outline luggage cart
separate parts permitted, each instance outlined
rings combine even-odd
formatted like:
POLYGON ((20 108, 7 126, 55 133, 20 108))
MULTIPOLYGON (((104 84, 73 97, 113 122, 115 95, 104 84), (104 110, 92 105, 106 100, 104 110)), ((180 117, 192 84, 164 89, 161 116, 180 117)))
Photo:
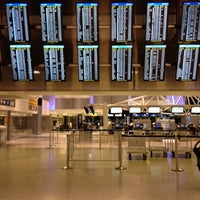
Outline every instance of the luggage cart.
POLYGON ((132 154, 139 154, 141 153, 143 157, 143 160, 146 160, 147 158, 147 152, 148 154, 146 144, 146 138, 144 137, 140 137, 134 136, 136 137, 128 137, 128 147, 127 151, 129 160, 132 160, 132 154))
POLYGON ((150 157, 153 157, 153 153, 155 152, 159 153, 162 152, 164 158, 167 157, 167 153, 169 150, 170 146, 169 142, 165 139, 164 138, 164 137, 166 133, 162 131, 155 131, 149 134, 153 136, 151 137, 153 138, 149 137, 149 147, 150 157), (162 136, 163 135, 163 137, 159 137, 162 136), (156 137, 157 135, 158 137, 156 137))
POLYGON ((197 166, 200 172, 200 146, 198 147, 196 147, 200 144, 200 140, 194 145, 193 152, 195 153, 197 160, 197 166))

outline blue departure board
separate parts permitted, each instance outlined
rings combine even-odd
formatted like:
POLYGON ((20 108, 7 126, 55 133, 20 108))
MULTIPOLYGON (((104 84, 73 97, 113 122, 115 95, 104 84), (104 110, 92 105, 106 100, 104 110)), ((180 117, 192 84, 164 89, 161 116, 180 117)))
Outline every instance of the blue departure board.
POLYGON ((112 45, 112 73, 111 71, 112 76, 112 78, 111 76, 112 81, 131 81, 132 79, 132 50, 133 46, 131 45, 112 45))
POLYGON ((183 3, 182 14, 182 18, 181 31, 180 40, 183 41, 200 41, 200 2, 185 2, 183 3))
POLYGON ((27 3, 7 3, 6 6, 6 12, 8 28, 9 41, 12 42, 26 42, 30 40, 29 35, 29 29, 28 14, 27 7, 28 7, 27 3))
POLYGON ((166 45, 146 45, 145 48, 145 56, 144 73, 144 80, 151 81, 162 81, 164 80, 165 64, 165 53, 166 45))
POLYGON ((128 42, 132 41, 133 17, 133 3, 123 2, 113 2, 111 8, 111 28, 112 26, 111 34, 111 38, 112 42, 128 42))
POLYGON ((79 81, 98 81, 99 79, 99 71, 98 54, 98 45, 78 45, 78 59, 79 77, 79 81))
POLYGON ((161 42, 166 40, 167 30, 168 9, 169 4, 168 2, 155 2, 151 3, 148 3, 147 6, 146 25, 146 41, 153 42, 161 42))
POLYGON ((64 54, 64 45, 44 45, 43 48, 44 52, 44 56, 45 74, 45 80, 48 81, 63 81, 66 79, 65 75, 65 71, 64 54))
POLYGON ((29 81, 34 79, 33 75, 32 62, 31 57, 31 53, 30 48, 31 50, 31 45, 10 45, 11 63, 12 64, 13 80, 18 81, 29 81))
POLYGON ((176 80, 185 81, 195 81, 197 78, 197 72, 199 60, 199 54, 200 44, 183 44, 179 45, 178 61, 177 65, 176 80))
POLYGON ((99 36, 98 29, 98 3, 78 3, 76 4, 76 8, 77 16, 76 14, 77 20, 77 41, 81 43, 94 43, 98 42, 98 34, 99 36))
POLYGON ((61 8, 62 4, 60 3, 41 3, 40 6, 41 21, 42 37, 42 41, 45 42, 54 43, 61 42, 62 40, 62 23, 61 8))

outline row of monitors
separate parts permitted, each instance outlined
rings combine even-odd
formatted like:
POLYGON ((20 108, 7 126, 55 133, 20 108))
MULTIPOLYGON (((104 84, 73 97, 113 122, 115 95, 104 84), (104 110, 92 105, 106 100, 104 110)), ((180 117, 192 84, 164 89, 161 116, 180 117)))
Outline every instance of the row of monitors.
MULTIPOLYGON (((197 79, 197 72, 199 60, 199 56, 200 44, 183 44, 179 46, 177 66, 176 80, 187 81, 193 81, 197 79)), ((12 44, 10 47, 11 60, 13 75, 13 79, 17 81, 25 81, 34 80, 34 70, 32 66, 31 53, 31 44, 12 44)), ((132 53, 133 45, 112 45, 111 50, 111 81, 132 81, 132 53)), ((99 45, 77 45, 78 53, 78 57, 79 81, 99 81, 99 45)), ((64 45, 44 45, 43 48, 44 54, 45 76, 45 81, 66 81, 66 70, 64 58, 64 45)), ((144 75, 144 81, 164 81, 165 67, 165 53, 166 45, 145 45, 145 52, 144 75)))
MULTIPOLYGON (((113 2, 111 5, 111 41, 115 43, 133 42, 133 37, 132 31, 133 23, 133 3, 129 2, 113 2)), ((98 3, 85 3, 81 2, 76 4, 77 20, 77 41, 84 43, 97 43, 99 39, 98 26, 98 3)), ((168 17, 168 12, 169 2, 151 2, 147 3, 146 24, 146 41, 151 42, 161 42, 166 41, 168 17)), ((62 16, 61 11, 62 3, 40 3, 40 9, 42 38, 42 42, 55 43, 62 42, 63 38, 62 29, 62 16)), ((6 8, 9 38, 10 42, 29 41, 29 25, 27 3, 7 3, 6 8)), ((184 2, 182 9, 182 21, 180 35, 180 41, 200 41, 200 2, 184 2)))
MULTIPOLYGON (((152 107, 148 107, 146 112, 144 113, 154 114, 158 114, 162 112, 162 111, 161 107, 157 106, 150 106, 152 107)), ((184 108, 183 106, 173 106, 169 112, 173 114, 183 114, 185 113, 184 108)), ((112 114, 122 114, 124 112, 122 107, 112 107, 109 109, 109 113, 112 114)), ((143 113, 141 107, 129 107, 128 112, 128 113, 132 114, 136 114, 143 113)), ((190 110, 190 113, 193 114, 200 114, 200 107, 198 106, 192 106, 190 110)))

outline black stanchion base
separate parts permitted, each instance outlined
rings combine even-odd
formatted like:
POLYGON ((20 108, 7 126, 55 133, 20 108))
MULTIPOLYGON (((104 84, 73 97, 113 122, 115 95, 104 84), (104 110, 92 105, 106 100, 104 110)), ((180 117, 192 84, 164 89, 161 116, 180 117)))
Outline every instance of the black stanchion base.
POLYGON ((74 168, 70 167, 65 166, 64 165, 63 170, 69 170, 74 168))
POLYGON ((171 171, 179 172, 183 172, 184 170, 180 168, 178 169, 171 169, 171 171))
POLYGON ((54 149, 54 147, 47 147, 49 148, 45 148, 48 149, 54 149))

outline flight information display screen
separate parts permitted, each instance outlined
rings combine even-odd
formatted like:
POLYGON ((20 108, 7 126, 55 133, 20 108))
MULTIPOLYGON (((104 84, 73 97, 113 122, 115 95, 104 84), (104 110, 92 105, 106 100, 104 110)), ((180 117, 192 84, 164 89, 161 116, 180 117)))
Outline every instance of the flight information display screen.
POLYGON ((132 41, 132 34, 133 16, 133 3, 117 2, 119 3, 112 3, 111 10, 111 22, 112 26, 111 37, 112 42, 125 42, 132 41))
POLYGON ((6 6, 6 12, 8 28, 9 41, 12 42, 24 42, 29 41, 29 26, 27 8, 28 7, 27 3, 7 3, 6 6))
POLYGON ((98 54, 98 45, 78 45, 78 59, 79 77, 79 81, 98 81, 99 79, 99 71, 98 54))
POLYGON ((185 2, 183 3, 182 16, 182 20, 181 31, 180 40, 183 41, 200 41, 200 2, 185 2))
POLYGON ((112 72, 111 70, 112 78, 111 76, 112 81, 131 81, 132 79, 132 50, 133 46, 131 45, 112 45, 112 72))
POLYGON ((157 42, 166 41, 167 27, 168 9, 169 3, 167 2, 156 2, 152 3, 148 3, 147 6, 146 25, 146 41, 155 42, 157 42))
POLYGON ((197 76, 197 71, 199 59, 199 54, 200 44, 182 44, 180 45, 179 46, 178 61, 177 65, 176 80, 185 81, 192 81, 196 80, 197 76))
POLYGON ((31 46, 29 45, 10 45, 11 63, 12 64, 13 80, 20 81, 29 81, 34 79, 33 74, 32 64, 31 57, 31 51, 30 53, 31 46))
POLYGON ((165 64, 165 53, 166 45, 146 45, 145 48, 145 56, 144 73, 144 80, 153 81, 162 81, 164 80, 165 64))
POLYGON ((44 57, 45 73, 45 77, 46 81, 63 81, 67 78, 65 76, 65 71, 64 54, 64 45, 44 45, 43 47, 44 53, 44 57))
POLYGON ((61 3, 41 3, 40 6, 41 21, 42 37, 42 41, 45 42, 61 42, 62 40, 62 26, 61 7, 61 3))
POLYGON ((93 43, 98 42, 98 3, 78 3, 76 4, 77 20, 77 38, 78 42, 83 43, 93 43))

